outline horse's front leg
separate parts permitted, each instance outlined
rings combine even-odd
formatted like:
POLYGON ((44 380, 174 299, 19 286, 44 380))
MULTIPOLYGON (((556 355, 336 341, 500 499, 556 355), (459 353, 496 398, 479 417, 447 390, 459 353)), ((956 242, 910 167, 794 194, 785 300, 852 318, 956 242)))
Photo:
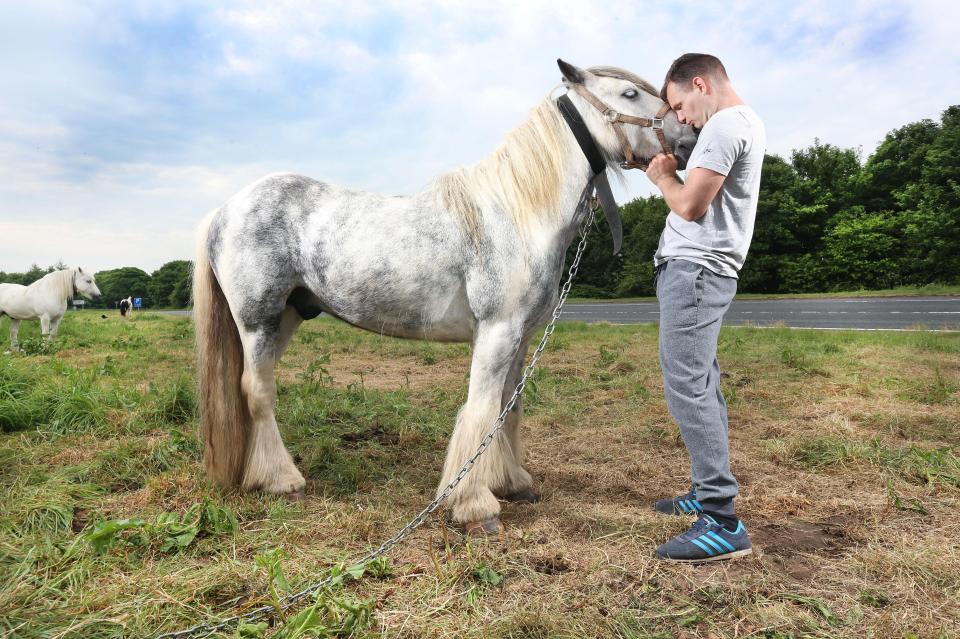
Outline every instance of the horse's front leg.
MULTIPOLYGON (((496 420, 500 412, 504 384, 519 347, 522 335, 519 328, 507 322, 483 323, 478 327, 475 337, 467 401, 459 412, 456 425, 448 447, 442 480, 438 489, 438 494, 453 480, 465 462, 475 451, 496 420)), ((491 533, 499 531, 500 506, 495 494, 511 482, 505 457, 512 457, 509 439, 501 430, 488 448, 450 496, 453 521, 464 525, 469 533, 491 533)))
MULTIPOLYGON (((533 503, 539 500, 539 496, 534 490, 532 476, 522 467, 524 452, 520 431, 520 423, 522 415, 522 393, 516 400, 506 418, 503 431, 506 435, 509 447, 505 449, 503 458, 504 468, 504 476, 508 481, 494 491, 498 496, 508 501, 533 503)), ((529 345, 529 339, 523 342, 514 358, 502 392, 501 411, 510 401, 523 374, 525 360, 529 345)))
POLYGON ((10 332, 11 350, 18 350, 19 347, 18 342, 18 333, 20 325, 20 320, 15 319, 11 317, 10 332))
POLYGON ((51 324, 49 315, 44 314, 40 316, 41 330, 42 337, 46 338, 48 342, 52 340, 50 333, 50 324, 51 324))

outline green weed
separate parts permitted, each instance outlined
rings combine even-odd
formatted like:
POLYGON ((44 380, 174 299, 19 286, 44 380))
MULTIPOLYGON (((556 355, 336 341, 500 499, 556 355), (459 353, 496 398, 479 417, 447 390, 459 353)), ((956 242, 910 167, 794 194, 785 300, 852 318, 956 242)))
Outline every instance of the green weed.
POLYGON ((48 355, 56 352, 59 350, 55 341, 49 341, 45 338, 41 337, 29 337, 19 341, 19 348, 22 353, 27 356, 48 355))
POLYGON ((183 515, 163 511, 151 521, 141 518, 99 521, 80 536, 98 554, 105 554, 113 548, 123 545, 151 549, 159 553, 176 553, 188 547, 200 536, 217 536, 235 533, 238 525, 236 516, 232 511, 208 501, 193 504, 183 515))

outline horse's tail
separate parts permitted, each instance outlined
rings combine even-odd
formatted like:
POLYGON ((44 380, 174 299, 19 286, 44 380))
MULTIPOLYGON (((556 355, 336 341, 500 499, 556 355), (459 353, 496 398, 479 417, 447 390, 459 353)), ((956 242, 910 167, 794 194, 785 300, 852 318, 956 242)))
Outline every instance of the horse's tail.
POLYGON ((223 292, 209 261, 207 240, 212 214, 202 222, 199 231, 193 278, 193 318, 196 336, 196 362, 198 373, 200 417, 200 436, 204 444, 204 462, 208 475, 221 486, 235 486, 241 483, 245 466, 250 428, 252 421, 242 387, 242 376, 244 368, 243 352, 238 330, 223 292))

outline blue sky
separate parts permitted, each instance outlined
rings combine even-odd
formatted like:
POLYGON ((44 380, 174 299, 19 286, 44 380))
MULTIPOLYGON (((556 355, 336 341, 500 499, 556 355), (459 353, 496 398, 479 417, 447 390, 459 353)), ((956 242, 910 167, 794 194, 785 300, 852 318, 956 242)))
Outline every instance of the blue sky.
MULTIPOLYGON (((870 153, 889 130, 923 118, 937 119, 947 105, 960 103, 960 40, 955 33, 960 11, 950 2, 810 2, 656 3, 562 2, 341 2, 284 0, 222 4, 165 1, 5 3, 0 39, 0 270, 17 271, 61 261, 93 270, 132 265, 151 271, 168 260, 191 258, 193 229, 201 217, 248 183, 269 172, 291 170, 356 188, 392 193, 412 193, 424 187, 435 174, 483 158, 558 83, 557 56, 579 65, 611 64, 628 68, 658 84, 671 60, 685 51, 711 52, 723 59, 739 92, 766 120, 770 152, 784 155, 817 139, 870 153)), ((621 201, 652 192, 644 176, 636 173, 617 193, 621 201)))

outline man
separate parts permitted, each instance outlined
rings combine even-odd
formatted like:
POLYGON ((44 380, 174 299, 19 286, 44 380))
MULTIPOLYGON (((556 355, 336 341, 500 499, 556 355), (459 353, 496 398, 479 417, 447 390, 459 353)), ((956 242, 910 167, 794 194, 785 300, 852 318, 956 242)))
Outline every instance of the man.
POLYGON ((672 155, 660 154, 651 161, 646 174, 660 190, 671 209, 655 255, 656 290, 660 306, 660 356, 666 399, 670 412, 678 424, 691 461, 692 491, 678 497, 656 501, 655 510, 668 514, 698 513, 699 518, 692 528, 661 545, 656 551, 659 558, 674 561, 700 562, 739 557, 753 552, 746 529, 735 513, 734 500, 739 488, 730 468, 726 404, 720 390, 720 368, 715 354, 722 320, 736 292, 738 272, 743 265, 752 236, 766 142, 764 126, 758 117, 737 95, 720 60, 707 54, 686 54, 674 61, 668 72, 661 93, 682 122, 702 130, 688 163, 685 184, 676 175, 677 161, 672 155))

